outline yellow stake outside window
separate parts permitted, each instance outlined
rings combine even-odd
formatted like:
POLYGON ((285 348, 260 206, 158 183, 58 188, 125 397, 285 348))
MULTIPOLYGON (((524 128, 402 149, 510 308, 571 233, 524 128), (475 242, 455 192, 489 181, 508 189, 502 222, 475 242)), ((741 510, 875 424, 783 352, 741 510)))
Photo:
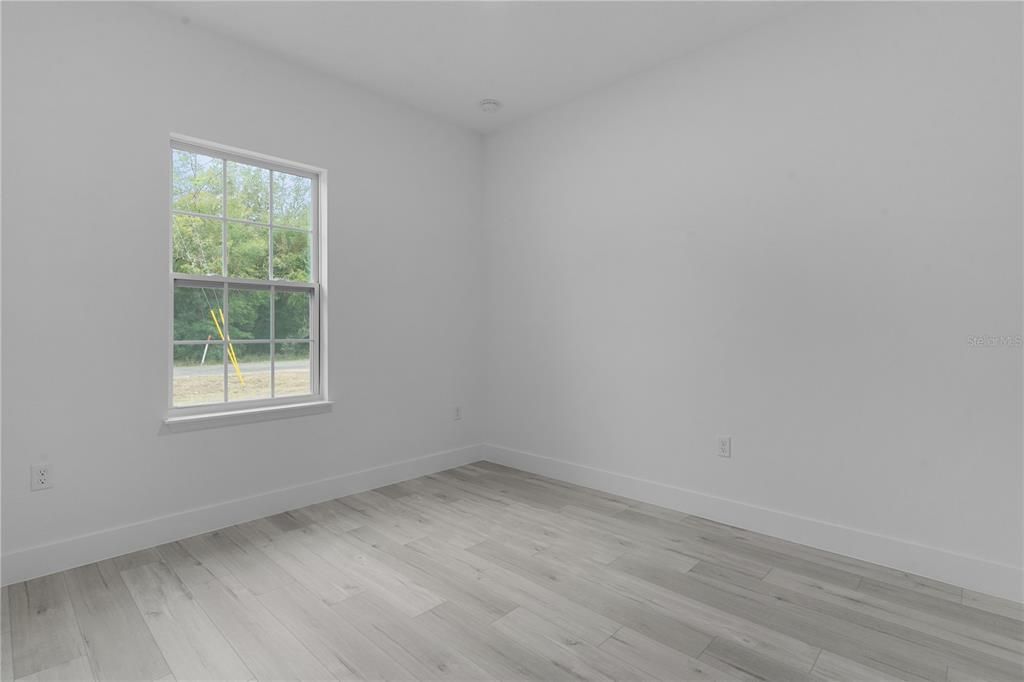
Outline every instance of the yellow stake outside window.
POLYGON ((223 341, 227 340, 228 355, 236 372, 236 374, 241 384, 244 385, 244 379, 241 372, 237 358, 230 340, 226 339, 224 331, 221 325, 224 321, 223 310, 218 308, 220 315, 220 322, 218 322, 217 315, 211 307, 210 312, 216 328, 220 337, 223 341))

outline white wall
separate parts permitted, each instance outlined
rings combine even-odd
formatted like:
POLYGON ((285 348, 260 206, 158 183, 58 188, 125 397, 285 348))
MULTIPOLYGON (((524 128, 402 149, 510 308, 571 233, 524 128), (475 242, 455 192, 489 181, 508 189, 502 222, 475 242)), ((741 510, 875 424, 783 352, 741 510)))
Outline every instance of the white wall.
POLYGON ((1022 536, 1021 348, 969 348, 969 335, 1022 333, 1021 8, 1015 4, 871 3, 814 7, 486 138, 485 146, 489 289, 489 437, 502 461, 652 498, 733 522, 991 592, 1020 596, 1022 536), (715 457, 717 435, 733 435, 733 459, 715 457))
POLYGON ((969 335, 1021 333, 1021 8, 1014 5, 879 4, 815 7, 535 118, 488 140, 484 154, 477 136, 138 6, 3 2, 3 583, 475 458, 474 443, 489 440, 491 457, 992 592, 1019 595, 1021 552, 1021 350, 969 347, 969 335), (172 130, 330 169, 330 382, 336 406, 326 415, 178 434, 163 432, 167 375, 167 142, 172 130), (57 486, 40 494, 27 491, 29 465, 50 461, 57 486), (712 454, 719 433, 735 437, 731 461, 712 454), (450 420, 455 403, 463 404, 464 420, 450 420), (478 228, 483 193, 486 231, 478 228))
POLYGON ((482 363, 480 194, 481 144, 477 135, 131 4, 3 3, 3 542, 5 583, 227 523, 330 494, 474 457, 470 450, 356 478, 337 477, 479 442, 482 363), (164 434, 168 346, 168 135, 173 131, 329 169, 330 384, 335 405, 330 414, 188 433, 164 434), (30 494, 29 466, 39 460, 52 464, 55 488, 30 494), (462 422, 451 419, 457 402, 465 406, 462 422))

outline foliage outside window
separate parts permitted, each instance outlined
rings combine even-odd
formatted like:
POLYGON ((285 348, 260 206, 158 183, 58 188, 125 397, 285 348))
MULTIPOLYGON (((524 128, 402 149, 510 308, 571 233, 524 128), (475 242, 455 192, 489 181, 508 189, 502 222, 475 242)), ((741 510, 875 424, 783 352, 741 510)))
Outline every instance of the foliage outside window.
POLYGON ((173 349, 170 399, 172 408, 210 407, 250 401, 290 402, 319 395, 319 313, 317 174, 177 142, 171 148, 171 206, 173 305, 173 349))

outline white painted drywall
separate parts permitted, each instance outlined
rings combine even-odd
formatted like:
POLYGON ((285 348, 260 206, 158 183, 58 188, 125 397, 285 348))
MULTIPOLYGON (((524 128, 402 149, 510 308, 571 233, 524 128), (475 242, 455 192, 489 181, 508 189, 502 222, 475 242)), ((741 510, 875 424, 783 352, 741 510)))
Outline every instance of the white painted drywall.
POLYGON ((715 501, 707 509, 733 507, 748 527, 765 528, 758 507, 794 520, 790 536, 817 522, 821 537, 861 538, 864 547, 845 546, 849 553, 946 578, 958 574, 978 589, 1011 593, 1010 579, 984 584, 995 574, 1020 577, 1022 542, 1021 347, 970 347, 971 335, 1020 335, 1022 317, 1021 6, 1012 4, 870 3, 816 6, 490 136, 485 143, 489 292, 489 440, 502 447, 543 457, 509 456, 504 460, 592 481, 610 480, 596 469, 651 481, 715 501), (909 566, 920 545, 948 555, 944 566, 909 566), (732 459, 715 456, 717 435, 733 436, 732 459))
POLYGON ((473 134, 140 7, 103 4, 4 4, 3 9, 3 537, 4 583, 330 495, 486 456, 757 528, 985 589, 985 566, 1021 570, 1021 350, 972 347, 969 336, 1021 334, 1021 9, 1012 5, 885 4, 812 8, 535 118, 481 144, 473 134), (325 167, 330 171, 330 382, 336 404, 331 414, 179 434, 162 432, 166 390, 167 165, 162 161, 172 131, 325 167), (47 492, 28 493, 29 465, 48 460, 57 485, 47 492), (733 435, 733 459, 713 456, 719 434, 733 435), (483 176, 486 231, 478 229, 483 176), (463 404, 464 420, 452 423, 452 404, 463 404), (485 439, 503 448, 467 448, 485 439))
MULTIPOLYGON (((244 514, 246 499, 295 485, 296 494, 265 497, 251 511, 330 490, 308 484, 480 442, 481 315, 480 140, 477 135, 130 3, 3 3, 3 11, 3 550, 6 558, 30 548, 97 532, 101 535, 69 543, 70 550, 29 555, 93 561, 92 548, 122 549, 121 539, 148 545, 144 531, 106 537, 103 531, 160 517, 167 533, 202 525, 205 511, 186 513, 187 524, 174 525, 175 514, 227 502, 244 514), (329 169, 330 385, 335 406, 330 414, 186 433, 162 433, 167 393, 168 320, 168 143, 172 131, 329 169), (29 466, 48 460, 56 485, 45 492, 29 493, 29 466), (452 421, 454 404, 464 405, 462 421, 452 421)), ((209 509, 209 523, 223 525, 232 515, 209 509)), ((26 577, 4 570, 4 581, 26 577)))

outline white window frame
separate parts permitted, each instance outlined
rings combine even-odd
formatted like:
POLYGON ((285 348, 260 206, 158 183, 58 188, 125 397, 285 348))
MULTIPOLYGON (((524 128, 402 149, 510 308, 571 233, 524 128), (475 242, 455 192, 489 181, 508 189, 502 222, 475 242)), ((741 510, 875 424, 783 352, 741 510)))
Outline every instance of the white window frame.
MULTIPOLYGON (((182 135, 171 134, 167 160, 175 150, 190 152, 311 179, 311 282, 298 282, 272 279, 258 280, 235 277, 174 273, 173 215, 189 213, 174 210, 171 204, 173 193, 173 174, 168 178, 169 295, 167 416, 164 421, 169 425, 183 424, 223 418, 224 423, 242 422, 293 414, 302 414, 321 411, 320 407, 330 405, 327 392, 326 258, 326 170, 320 168, 182 135), (310 380, 311 394, 248 400, 227 401, 228 363, 225 356, 225 402, 175 407, 173 400, 174 347, 181 344, 174 339, 174 288, 180 284, 211 288, 221 286, 224 292, 226 326, 230 319, 230 299, 227 295, 229 286, 254 287, 269 292, 271 304, 270 353, 272 362, 276 348, 274 317, 275 294, 279 291, 303 291, 311 293, 309 331, 311 375, 310 380)), ((227 222, 251 222, 229 219, 226 213, 227 185, 226 180, 223 187, 225 208, 222 217, 222 272, 226 274, 227 256, 227 222)), ((269 268, 273 269, 273 228, 268 226, 269 268)), ((237 344, 247 341, 231 340, 237 344)))

